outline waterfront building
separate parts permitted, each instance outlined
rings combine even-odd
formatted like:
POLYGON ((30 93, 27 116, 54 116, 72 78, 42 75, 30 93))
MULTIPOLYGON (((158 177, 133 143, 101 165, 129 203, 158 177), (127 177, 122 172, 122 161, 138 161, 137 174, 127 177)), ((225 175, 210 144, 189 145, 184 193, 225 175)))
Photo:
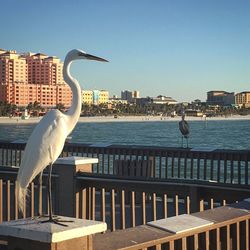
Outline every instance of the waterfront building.
POLYGON ((126 100, 124 100, 120 98, 116 97, 112 97, 111 99, 110 97, 108 103, 112 105, 124 104, 128 104, 128 101, 126 100))
POLYGON ((185 115, 188 116, 203 117, 203 115, 204 115, 202 111, 198 110, 188 109, 185 110, 185 115))
POLYGON ((108 103, 109 99, 109 92, 106 90, 83 90, 82 93, 82 102, 89 105, 93 105, 91 104, 97 105, 105 103, 108 103))
POLYGON ((123 90, 125 91, 121 91, 121 99, 123 100, 127 100, 128 103, 132 103, 134 102, 135 104, 136 100, 135 99, 139 98, 139 91, 133 91, 123 90))
POLYGON ((235 97, 234 92, 218 91, 210 91, 208 92, 207 93, 207 99, 206 103, 209 105, 212 105, 217 106, 215 105, 223 106, 227 106, 234 105, 235 103, 235 97))
POLYGON ((160 95, 156 97, 153 97, 152 99, 152 103, 155 104, 166 104, 168 105, 173 104, 173 105, 177 104, 177 101, 175 100, 171 97, 163 96, 164 95, 160 95))
POLYGON ((133 98, 133 92, 132 91, 124 90, 126 91, 121 91, 121 99, 123 100, 127 100, 128 102, 132 102, 133 98))
POLYGON ((235 96, 235 104, 240 107, 246 107, 246 108, 250 107, 250 91, 243 91, 245 92, 237 93, 235 96))
POLYGON ((140 98, 139 91, 136 91, 136 89, 133 93, 133 98, 140 98))
POLYGON ((58 58, 39 53, 31 53, 19 54, 14 51, 10 51, 0 50, 0 101, 1 101, 17 105, 19 107, 25 107, 30 103, 38 102, 42 108, 53 108, 58 104, 62 104, 66 107, 71 106, 72 94, 69 86, 64 82, 62 72, 63 64, 58 58))

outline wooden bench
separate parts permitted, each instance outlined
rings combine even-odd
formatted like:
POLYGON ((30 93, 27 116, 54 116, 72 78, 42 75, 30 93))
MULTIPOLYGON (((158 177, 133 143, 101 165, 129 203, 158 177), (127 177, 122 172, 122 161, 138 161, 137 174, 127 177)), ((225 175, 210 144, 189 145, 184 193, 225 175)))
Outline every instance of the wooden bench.
POLYGON ((154 175, 153 161, 151 160, 115 160, 114 163, 114 167, 113 172, 114 170, 114 175, 122 177, 131 178, 148 178, 152 178, 154 175))
MULTIPOLYGON (((114 163, 113 167, 114 165, 113 173, 115 176, 122 177, 130 179, 146 179, 154 177, 154 172, 153 161, 151 160, 115 160, 114 163)), ((125 193, 125 200, 126 204, 132 203, 131 202, 131 191, 129 191, 125 193)), ((136 196, 135 201, 137 203, 141 203, 141 197, 136 196)), ((151 200, 151 196, 150 194, 146 194, 146 201, 150 201, 151 200)))

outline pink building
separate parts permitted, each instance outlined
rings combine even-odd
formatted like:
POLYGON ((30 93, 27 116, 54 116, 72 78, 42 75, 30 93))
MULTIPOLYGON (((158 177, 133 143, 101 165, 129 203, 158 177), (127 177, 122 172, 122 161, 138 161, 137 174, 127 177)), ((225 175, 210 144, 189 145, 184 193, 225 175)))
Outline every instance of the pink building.
POLYGON ((63 63, 57 57, 49 57, 46 55, 40 53, 36 54, 29 53, 23 54, 17 54, 16 51, 6 51, 0 49, 0 101, 5 101, 16 105, 19 107, 25 107, 30 103, 38 102, 41 107, 50 108, 54 107, 60 103, 67 107, 71 105, 72 94, 68 85, 64 82, 62 74, 63 63))

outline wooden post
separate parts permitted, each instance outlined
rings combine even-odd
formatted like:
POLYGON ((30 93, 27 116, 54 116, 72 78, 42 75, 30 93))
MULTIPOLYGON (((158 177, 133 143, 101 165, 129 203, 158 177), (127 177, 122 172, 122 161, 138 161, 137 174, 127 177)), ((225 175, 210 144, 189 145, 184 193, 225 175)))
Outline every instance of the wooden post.
POLYGON ((189 188, 190 192, 190 211, 191 213, 198 212, 199 210, 200 203, 199 199, 199 195, 197 191, 197 187, 195 186, 192 187, 192 186, 189 188))
POLYGON ((80 157, 76 157, 74 156, 72 157, 59 158, 55 163, 53 167, 53 174, 57 175, 56 184, 56 190, 55 194, 56 198, 56 204, 54 204, 55 212, 56 214, 65 216, 76 217, 76 212, 79 207, 79 204, 76 204, 78 200, 76 198, 78 190, 76 184, 75 176, 77 172, 92 172, 92 164, 98 163, 98 158, 80 157))
POLYGON ((42 222, 48 219, 43 217, 38 217, 16 220, 17 221, 3 222, 0 226, 0 236, 5 238, 8 243, 8 250, 25 250, 29 249, 44 250, 64 250, 68 249, 81 250, 93 250, 92 235, 98 233, 106 231, 107 227, 106 223, 60 216, 59 215, 59 219, 63 225, 59 225, 54 223, 48 222, 44 223, 42 222))

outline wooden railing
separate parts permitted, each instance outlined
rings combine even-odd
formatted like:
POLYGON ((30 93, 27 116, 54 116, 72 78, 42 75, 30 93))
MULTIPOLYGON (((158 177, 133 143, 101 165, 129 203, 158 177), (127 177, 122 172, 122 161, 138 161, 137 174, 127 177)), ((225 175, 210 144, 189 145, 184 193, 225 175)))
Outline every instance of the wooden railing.
MULTIPOLYGON (((202 181, 182 180, 164 180, 152 178, 146 180, 142 178, 132 179, 125 179, 110 175, 105 175, 86 173, 76 173, 67 181, 75 186, 75 193, 72 193, 61 176, 64 171, 63 167, 55 167, 53 173, 53 201, 55 214, 59 214, 103 221, 107 222, 108 228, 112 231, 145 224, 149 221, 181 214, 201 211, 212 208, 239 201, 250 196, 250 189, 244 185, 212 183, 202 181), (59 203, 69 204, 65 207, 61 208, 59 203)), ((2 167, 0 170, 0 221, 7 220, 16 219, 20 217, 17 206, 17 198, 15 190, 15 184, 17 168, 9 167, 2 167)), ((40 185, 38 177, 30 186, 29 198, 27 198, 26 207, 24 216, 35 216, 41 214, 47 213, 47 208, 46 191, 45 187, 40 185)), ((43 182, 45 185, 47 175, 45 171, 43 182)))
MULTIPOLYGON (((125 178, 113 175, 111 171, 106 173, 90 173, 76 172, 69 175, 64 171, 70 167, 55 165, 53 169, 53 196, 54 212, 58 214, 103 221, 107 222, 110 233, 98 236, 94 243, 94 249, 171 249, 249 249, 249 225, 250 214, 244 207, 240 208, 239 212, 235 212, 235 216, 228 217, 228 213, 234 211, 232 206, 224 206, 227 204, 234 203, 250 197, 250 189, 248 183, 223 183, 205 180, 199 180, 179 178, 169 178, 151 177, 146 179, 142 177, 125 178), (188 213, 201 212, 205 215, 211 213, 216 223, 203 229, 198 229, 180 234, 171 234, 154 229, 157 234, 153 234, 151 229, 147 226, 147 222, 178 215, 188 213), (129 237, 134 234, 139 237, 139 242, 127 241, 130 245, 118 245, 122 242, 122 237, 129 237), (68 178, 67 182, 72 184, 73 188, 69 188, 65 181, 66 176, 68 178), (221 209, 219 214, 212 212, 214 208, 221 209), (105 242, 104 246, 97 243, 101 241, 105 242), (61 208, 60 203, 67 204, 61 208)), ((0 221, 9 220, 20 218, 17 205, 17 197, 15 189, 16 177, 18 168, 3 166, 0 170, 0 221)), ((45 186, 47 174, 45 170, 42 186, 38 176, 29 187, 29 197, 26 202, 24 217, 31 217, 48 212, 45 186)), ((81 153, 89 156, 108 157, 105 150, 101 156, 95 153, 81 153)), ((93 169, 97 172, 106 164, 94 165, 93 169)), ((149 154, 150 161, 157 159, 149 154)), ((93 149, 88 147, 89 152, 93 149)))
MULTIPOLYGON (((160 147, 127 146, 102 144, 98 145, 71 143, 66 143, 61 156, 69 156, 73 155, 82 156, 97 157, 99 161, 98 165, 94 167, 93 172, 100 174, 113 174, 113 168, 115 160, 149 160, 153 162, 154 171, 153 174, 154 178, 163 179, 184 179, 197 180, 212 181, 220 183, 227 183, 245 185, 250 185, 250 150, 218 150, 206 149, 208 150, 160 147)), ((0 141, 0 165, 5 166, 19 166, 25 145, 25 143, 13 143, 0 141)))
POLYGON ((153 179, 144 180, 143 178, 131 179, 126 179, 108 175, 102 175, 79 173, 76 178, 77 183, 76 216, 82 218, 92 219, 107 222, 109 230, 113 231, 146 224, 147 222, 163 218, 179 215, 185 213, 189 214, 193 212, 203 211, 208 209, 226 205, 241 200, 250 196, 250 189, 243 185, 239 185, 212 183, 208 183, 203 181, 179 180, 174 180, 164 181, 157 179, 153 179))
POLYGON ((109 233, 96 235, 94 238, 93 247, 94 250, 100 250, 104 249, 115 250, 137 250, 141 249, 160 250, 185 250, 189 249, 200 250, 222 250, 226 249, 239 250, 250 250, 250 226, 249 222, 250 218, 250 202, 246 202, 242 202, 193 214, 196 218, 205 219, 212 222, 214 224, 199 228, 190 229, 184 232, 176 234, 172 232, 154 228, 151 226, 145 225, 109 233))

